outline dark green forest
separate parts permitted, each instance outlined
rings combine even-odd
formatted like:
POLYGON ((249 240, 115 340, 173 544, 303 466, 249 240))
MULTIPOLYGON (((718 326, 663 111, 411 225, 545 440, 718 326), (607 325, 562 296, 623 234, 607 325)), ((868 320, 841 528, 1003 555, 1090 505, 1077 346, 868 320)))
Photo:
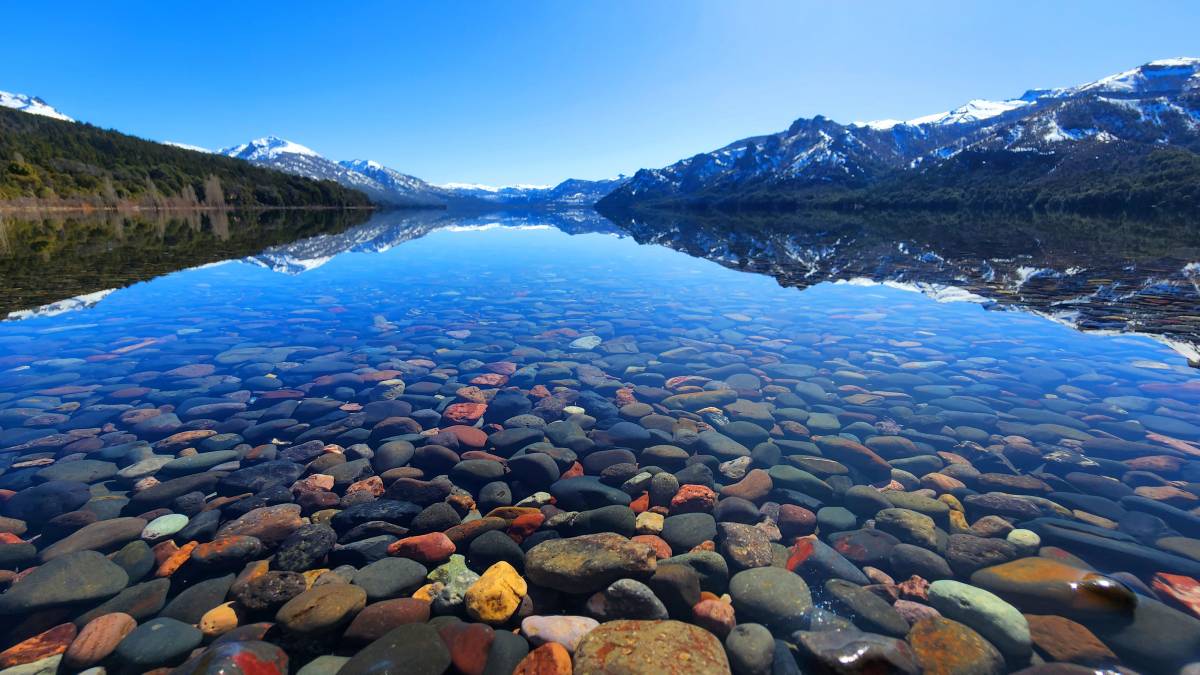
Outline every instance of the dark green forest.
POLYGON ((0 107, 0 205, 27 206, 75 206, 165 208, 370 207, 367 195, 330 181, 317 181, 259 167, 241 160, 173 147, 83 123, 63 121, 0 107))

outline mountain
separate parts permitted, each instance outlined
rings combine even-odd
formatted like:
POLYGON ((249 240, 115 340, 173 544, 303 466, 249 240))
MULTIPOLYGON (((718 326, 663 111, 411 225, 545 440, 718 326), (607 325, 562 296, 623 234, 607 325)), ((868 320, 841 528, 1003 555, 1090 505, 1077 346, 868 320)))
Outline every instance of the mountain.
POLYGON ((329 180, 363 192, 375 203, 392 206, 413 207, 441 207, 445 204, 431 186, 416 178, 399 173, 371 161, 361 160, 340 163, 326 158, 305 146, 273 135, 218 150, 217 154, 244 160, 251 163, 295 175, 321 180, 329 180))
POLYGON ((1178 58, 1157 61, 1077 87, 1031 90, 1016 98, 1002 101, 974 100, 958 108, 905 121, 889 120, 843 124, 821 116, 797 119, 785 132, 743 139, 660 169, 643 169, 601 201, 601 209, 645 205, 683 206, 826 205, 832 206, 901 205, 915 200, 923 206, 1061 206, 1065 208, 1146 207, 1162 204, 1200 209, 1200 58, 1178 58))
POLYGON ((307 179, 257 167, 222 156, 186 150, 81 123, 65 121, 38 111, 33 114, 0 106, 0 205, 9 206, 185 208, 206 207, 359 207, 370 206, 365 195, 332 182, 307 179))
POLYGON ((613 179, 597 180, 568 179, 556 185, 520 185, 496 187, 484 185, 460 183, 450 183, 437 186, 449 201, 469 204, 476 202, 494 205, 573 207, 590 206, 629 180, 625 175, 613 179))
POLYGON ((69 122, 76 121, 56 110, 39 97, 0 91, 0 107, 6 107, 37 115, 48 117, 69 122))
POLYGON ((269 136, 236 146, 220 149, 217 153, 297 175, 333 181, 364 192, 376 203, 393 206, 443 208, 449 206, 472 208, 494 208, 498 206, 539 207, 561 207, 590 206, 627 180, 624 176, 615 179, 595 181, 569 179, 554 186, 520 185, 497 187, 465 183, 431 184, 413 176, 397 171, 373 160, 361 159, 336 161, 328 159, 307 147, 279 137, 269 136))
POLYGON ((379 253, 442 229, 458 231, 491 229, 499 227, 522 229, 553 227, 568 234, 602 233, 609 234, 623 234, 617 226, 591 209, 567 210, 523 210, 507 208, 499 211, 484 211, 467 214, 443 211, 377 212, 366 222, 343 231, 323 233, 311 237, 269 247, 255 255, 244 258, 245 262, 290 275, 300 274, 316 269, 344 252, 379 253))

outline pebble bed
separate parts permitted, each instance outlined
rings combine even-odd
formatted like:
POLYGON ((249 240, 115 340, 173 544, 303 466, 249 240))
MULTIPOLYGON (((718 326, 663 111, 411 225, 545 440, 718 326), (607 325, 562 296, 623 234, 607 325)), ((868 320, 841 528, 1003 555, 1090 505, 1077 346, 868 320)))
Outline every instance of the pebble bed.
POLYGON ((388 254, 334 261, 325 277, 277 280, 230 265, 177 275, 82 313, 0 326, 0 675, 66 673, 424 674, 737 673, 1167 673, 1200 671, 1200 378, 1150 341, 1080 335, 1035 317, 942 305, 895 289, 823 286, 799 293, 701 261, 592 235, 469 233, 432 236, 388 254))

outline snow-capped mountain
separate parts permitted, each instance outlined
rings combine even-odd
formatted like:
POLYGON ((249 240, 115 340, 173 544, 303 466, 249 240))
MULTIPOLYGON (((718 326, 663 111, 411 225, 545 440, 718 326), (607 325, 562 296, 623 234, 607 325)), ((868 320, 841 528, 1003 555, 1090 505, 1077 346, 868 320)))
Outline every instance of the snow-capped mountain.
POLYGON ((343 167, 367 177, 375 181, 386 189, 404 194, 415 194, 434 193, 433 186, 418 178, 387 167, 376 161, 356 159, 357 160, 344 160, 337 163, 343 167))
MULTIPOLYGON (((1049 175, 1065 162, 1084 153, 1112 153, 1112 149, 1095 150, 1102 145, 1120 146, 1127 153, 1149 152, 1151 148, 1169 146, 1200 152, 1200 58, 1174 58, 1150 62, 1136 68, 1075 87, 1031 90, 1016 98, 1001 101, 973 100, 958 108, 905 121, 887 120, 842 124, 820 116, 796 120, 785 132, 739 140, 715 151, 699 154, 660 169, 643 169, 602 202, 614 207, 646 201, 688 199, 698 195, 727 195, 751 192, 829 186, 862 187, 912 172, 954 171, 956 162, 977 159, 975 153, 1000 153, 986 158, 990 170, 1022 152, 1038 158, 1036 173, 1022 176, 1022 181, 1049 175)), ((1029 171, 1030 158, 1020 158, 1023 170, 1029 171)))
POLYGON ((29 113, 71 122, 75 120, 57 110, 38 97, 15 93, 0 91, 0 106, 23 111, 29 113))
POLYGON ((217 153, 289 173, 319 180, 330 180, 366 193, 374 202, 394 206, 417 206, 440 207, 446 204, 426 182, 387 168, 373 161, 361 160, 338 162, 326 158, 306 146, 275 136, 268 136, 235 146, 219 149, 217 153))
POLYGON ((363 191, 375 202, 392 206, 443 207, 450 205, 483 207, 506 206, 590 206, 627 179, 623 176, 612 180, 591 181, 570 179, 554 186, 521 185, 498 187, 461 183, 433 185, 413 176, 395 170, 373 160, 361 159, 334 161, 299 143, 273 136, 269 136, 220 150, 216 153, 306 177, 329 180, 363 191))
POLYGON ((623 175, 613 179, 597 180, 568 179, 556 185, 527 185, 493 186, 465 183, 445 183, 437 186, 451 199, 485 202, 489 204, 531 206, 541 205, 550 206, 590 206, 626 182, 629 178, 623 175))

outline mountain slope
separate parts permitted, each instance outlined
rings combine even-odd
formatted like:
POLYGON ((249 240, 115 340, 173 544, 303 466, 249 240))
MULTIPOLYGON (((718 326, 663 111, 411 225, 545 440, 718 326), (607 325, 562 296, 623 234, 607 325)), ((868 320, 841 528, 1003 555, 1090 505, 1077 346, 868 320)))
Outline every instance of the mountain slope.
MULTIPOLYGON (((1186 165, 1175 153, 1161 154, 1164 148, 1191 154, 1200 152, 1200 59, 1182 58, 1157 61, 1077 87, 1029 91, 1017 98, 1004 101, 974 100, 959 108, 902 122, 893 120, 843 124, 821 117, 799 119, 781 133, 739 140, 715 151, 700 154, 660 169, 644 169, 600 202, 601 208, 651 204, 682 205, 795 205, 809 201, 859 203, 876 201, 880 188, 898 195, 906 185, 920 184, 923 191, 943 191, 940 200, 954 206, 978 202, 972 183, 984 182, 991 191, 1019 190, 1003 200, 1010 203, 1030 199, 1047 203, 1064 190, 1082 192, 1123 187, 1113 184, 1113 171, 1125 171, 1134 184, 1155 173, 1157 163, 1173 160, 1186 165), (1042 184, 1041 191, 1025 188, 1042 184)), ((1200 203, 1192 200, 1196 174, 1172 185, 1158 185, 1161 200, 1184 200, 1171 205, 1196 209, 1200 203)))
POLYGON ((315 181, 257 167, 225 157, 184 150, 83 123, 75 123, 0 107, 0 206, 87 206, 187 207, 370 206, 364 194, 327 181, 315 181))
POLYGON ((218 150, 217 154, 244 160, 251 163, 291 174, 315 179, 332 181, 367 194, 374 203, 392 206, 413 207, 439 207, 445 204, 429 185, 420 180, 383 167, 377 163, 364 160, 340 163, 326 158, 303 145, 274 136, 270 136, 218 150))

